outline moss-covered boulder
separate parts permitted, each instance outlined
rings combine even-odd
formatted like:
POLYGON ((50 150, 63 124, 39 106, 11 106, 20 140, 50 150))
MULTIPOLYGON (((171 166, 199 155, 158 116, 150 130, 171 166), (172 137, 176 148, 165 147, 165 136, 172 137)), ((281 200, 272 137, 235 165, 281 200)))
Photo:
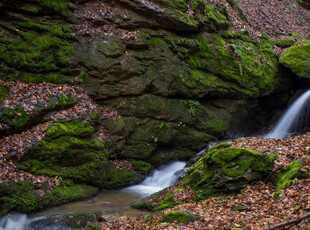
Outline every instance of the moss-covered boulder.
POLYGON ((190 185, 195 190, 197 190, 196 198, 201 199, 216 195, 234 193, 238 192, 248 184, 250 184, 259 180, 264 180, 269 174, 272 168, 275 155, 264 155, 258 152, 247 149, 239 148, 233 148, 221 145, 209 149, 199 161, 189 169, 183 181, 182 180, 183 185, 190 185))
POLYGON ((158 221, 158 223, 162 223, 165 222, 170 223, 175 221, 180 223, 187 224, 191 222, 193 222, 202 218, 201 216, 195 215, 186 211, 171 211, 164 215, 164 217, 158 221))
POLYGON ((104 142, 98 140, 95 135, 97 130, 99 119, 95 112, 91 117, 85 120, 81 119, 73 120, 69 122, 60 122, 51 124, 46 131, 46 135, 42 141, 38 142, 28 149, 20 161, 15 160, 19 168, 30 172, 37 175, 56 176, 63 178, 71 179, 76 183, 88 184, 102 188, 115 188, 123 186, 138 178, 136 172, 116 168, 113 163, 108 161, 108 153, 107 148, 104 142))
POLYGON ((285 66, 291 70, 293 72, 300 77, 304 77, 310 79, 310 40, 308 40, 304 42, 295 46, 293 46, 289 48, 280 56, 279 63, 285 66))
POLYGON ((31 222, 30 227, 30 228, 35 229, 49 229, 53 228, 66 229, 81 229, 89 225, 94 224, 96 223, 98 215, 98 213, 79 213, 77 214, 71 214, 61 215, 47 216, 31 222))
POLYGON ((16 211, 26 213, 30 213, 48 207, 56 206, 65 203, 87 198, 93 196, 98 192, 98 188, 90 186, 74 184, 69 181, 63 181, 62 185, 58 187, 52 189, 48 186, 42 186, 40 189, 41 192, 31 184, 25 181, 22 181, 17 183, 13 182, 5 183, 0 183, 0 216, 10 211, 16 211))

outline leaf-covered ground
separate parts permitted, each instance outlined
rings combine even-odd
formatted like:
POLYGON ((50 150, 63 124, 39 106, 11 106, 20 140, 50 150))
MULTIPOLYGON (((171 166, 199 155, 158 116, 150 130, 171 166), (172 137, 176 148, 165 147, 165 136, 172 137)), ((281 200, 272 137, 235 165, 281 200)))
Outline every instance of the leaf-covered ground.
MULTIPOLYGON (((249 186, 238 195, 213 198, 198 202, 190 200, 195 193, 189 188, 180 192, 174 192, 174 202, 187 202, 166 210, 162 213, 153 214, 150 223, 143 220, 131 219, 122 222, 118 221, 114 222, 101 223, 102 229, 225 229, 246 227, 246 229, 267 229, 276 224, 294 219, 310 212, 310 179, 303 179, 297 181, 287 189, 280 191, 279 198, 275 199, 277 195, 275 187, 270 183, 261 182, 253 186, 249 186), (174 210, 185 210, 203 217, 199 220, 189 224, 183 224, 175 222, 156 224, 163 216, 163 215, 174 210), (245 210, 239 211, 235 210, 236 205, 245 210)), ((310 173, 309 149, 310 145, 310 132, 303 135, 279 139, 269 139, 261 138, 241 139, 230 143, 235 147, 239 147, 251 149, 268 154, 275 153, 279 153, 278 159, 275 163, 275 170, 281 169, 293 161, 298 160, 302 160, 304 167, 302 169, 310 173)), ((307 226, 310 226, 310 218, 306 218, 300 222, 293 225, 288 225, 286 229, 302 229, 307 226)), ((176 185, 169 190, 169 192, 180 186, 176 185)))

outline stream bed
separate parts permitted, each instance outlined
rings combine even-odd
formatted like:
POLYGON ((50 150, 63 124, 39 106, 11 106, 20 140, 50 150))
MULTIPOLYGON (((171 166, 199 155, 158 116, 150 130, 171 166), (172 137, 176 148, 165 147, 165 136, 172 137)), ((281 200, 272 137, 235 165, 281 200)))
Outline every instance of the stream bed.
POLYGON ((148 214, 149 212, 137 210, 131 207, 132 203, 142 198, 150 195, 172 185, 177 182, 178 178, 177 172, 184 171, 186 162, 176 161, 165 165, 163 165, 153 171, 151 175, 145 178, 140 184, 131 186, 120 190, 115 190, 103 191, 95 197, 87 200, 74 202, 51 208, 45 210, 28 216, 26 214, 18 213, 10 213, 0 219, 0 230, 35 230, 39 229, 49 230, 72 229, 70 228, 65 228, 59 224, 56 224, 52 226, 45 226, 38 228, 31 227, 33 223, 41 219, 58 215, 63 215, 83 213, 94 213, 99 212, 103 215, 110 215, 118 217, 124 216, 131 217, 135 217, 148 214))

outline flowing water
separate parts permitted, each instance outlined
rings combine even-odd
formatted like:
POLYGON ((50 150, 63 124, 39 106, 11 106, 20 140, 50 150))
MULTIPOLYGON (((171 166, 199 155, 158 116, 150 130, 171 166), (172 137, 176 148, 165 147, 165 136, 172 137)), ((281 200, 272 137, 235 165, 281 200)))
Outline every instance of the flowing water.
POLYGON ((178 176, 175 173, 182 169, 183 169, 186 164, 186 162, 181 162, 177 161, 179 162, 174 162, 168 165, 164 165, 155 170, 153 174, 145 179, 141 184, 135 185, 124 189, 124 191, 129 191, 135 193, 137 193, 143 196, 147 196, 159 191, 174 184, 178 180, 178 176))
MULTIPOLYGON (((177 161, 166 165, 161 166, 157 169, 140 184, 128 187, 122 190, 108 191, 103 191, 97 196, 89 200, 70 203, 57 207, 51 208, 31 216, 30 217, 24 214, 18 213, 11 213, 0 219, 0 230, 29 230, 33 229, 29 225, 34 221, 47 216, 81 213, 89 213, 100 212, 104 215, 125 216, 137 216, 149 213, 131 208, 132 203, 144 197, 152 194, 174 184, 178 180, 178 176, 174 174, 183 169, 186 163, 184 162, 177 161)), ((59 225, 51 227, 43 229, 45 230, 56 230, 63 229, 59 225)))
POLYGON ((309 122, 309 114, 310 108, 309 104, 310 96, 310 90, 308 90, 295 100, 293 104, 289 107, 276 124, 274 128, 266 135, 263 137, 270 138, 281 138, 286 137, 291 134, 298 133, 302 132, 308 124, 309 122))

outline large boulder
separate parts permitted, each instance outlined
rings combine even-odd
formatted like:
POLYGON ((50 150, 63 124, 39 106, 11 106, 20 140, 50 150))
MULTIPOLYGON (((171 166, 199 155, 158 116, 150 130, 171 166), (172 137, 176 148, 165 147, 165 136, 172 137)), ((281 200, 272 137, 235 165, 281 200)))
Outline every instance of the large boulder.
POLYGON ((130 171, 116 168, 113 163, 108 161, 108 152, 106 144, 96 138, 96 133, 98 129, 100 122, 97 115, 93 114, 91 117, 85 120, 81 119, 73 120, 69 122, 64 122, 52 123, 46 131, 46 135, 42 141, 35 143, 32 147, 28 148, 26 152, 20 160, 16 160, 16 163, 20 169, 26 170, 36 175, 55 176, 65 179, 70 179, 77 183, 81 183, 96 186, 96 187, 109 189, 121 187, 139 178, 135 171, 130 171))
POLYGON ((310 40, 308 40, 298 45, 293 46, 289 48, 280 56, 279 63, 285 66, 291 70, 293 72, 300 77, 302 77, 310 79, 310 40))
POLYGON ((202 199, 211 196, 238 192, 247 185, 257 181, 266 179, 270 172, 271 172, 275 155, 266 155, 252 150, 241 148, 235 148, 229 147, 229 144, 223 144, 210 148, 200 160, 188 170, 187 174, 183 181, 183 185, 190 185, 195 190, 197 190, 196 199, 202 199))

